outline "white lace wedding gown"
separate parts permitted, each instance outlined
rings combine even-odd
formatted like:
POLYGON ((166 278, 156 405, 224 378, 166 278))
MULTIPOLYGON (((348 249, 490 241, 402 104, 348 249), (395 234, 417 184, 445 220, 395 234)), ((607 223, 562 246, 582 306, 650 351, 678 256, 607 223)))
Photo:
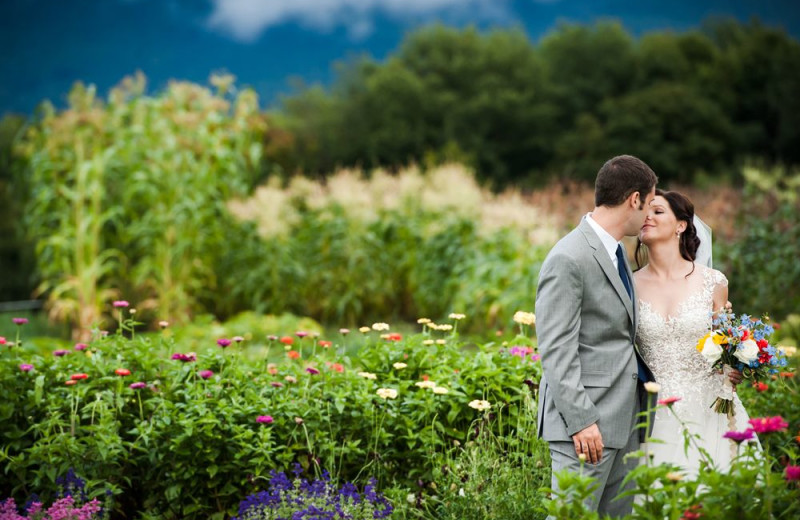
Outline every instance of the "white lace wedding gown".
POLYGON ((731 430, 743 431, 749 427, 747 414, 738 396, 734 394, 734 417, 714 411, 711 407, 717 396, 725 395, 723 388, 723 375, 710 370, 708 363, 696 349, 697 341, 710 330, 714 288, 719 284, 727 286, 727 278, 719 271, 697 264, 695 269, 702 269, 703 283, 701 289, 693 293, 680 305, 676 316, 664 317, 652 309, 650 303, 640 299, 637 338, 642 356, 652 371, 655 379, 661 386, 659 399, 675 396, 681 399, 673 405, 672 410, 661 408, 656 413, 652 437, 661 441, 648 443, 647 448, 656 464, 667 462, 681 466, 688 475, 697 474, 702 454, 692 444, 686 452, 682 425, 674 415, 679 416, 691 433, 696 434, 695 440, 708 454, 718 468, 724 471, 729 468, 731 460, 738 452, 734 441, 723 438, 724 433, 731 430))

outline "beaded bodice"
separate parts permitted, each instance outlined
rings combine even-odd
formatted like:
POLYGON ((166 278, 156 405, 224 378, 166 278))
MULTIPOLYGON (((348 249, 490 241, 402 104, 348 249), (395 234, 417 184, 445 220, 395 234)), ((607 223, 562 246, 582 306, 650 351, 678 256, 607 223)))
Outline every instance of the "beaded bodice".
POLYGON ((696 266, 704 271, 702 287, 691 294, 679 305, 676 315, 664 317, 652 308, 651 303, 639 299, 637 339, 642 357, 652 371, 655 379, 661 386, 659 397, 680 397, 681 401, 675 405, 677 409, 695 406, 708 407, 722 390, 722 377, 710 370, 709 364, 696 349, 699 339, 710 330, 714 288, 720 284, 727 286, 727 280, 721 272, 702 266, 696 266))

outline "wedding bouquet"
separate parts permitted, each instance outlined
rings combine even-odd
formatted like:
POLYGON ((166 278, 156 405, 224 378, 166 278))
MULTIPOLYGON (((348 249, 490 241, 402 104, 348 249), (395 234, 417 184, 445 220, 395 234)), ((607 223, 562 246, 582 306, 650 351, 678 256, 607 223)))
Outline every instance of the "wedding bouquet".
POLYGON ((710 364, 713 369, 721 369, 724 375, 724 396, 718 396, 711 406, 719 413, 733 414, 733 387, 728 376, 732 369, 739 370, 745 378, 757 380, 769 374, 778 373, 778 367, 785 366, 787 362, 783 353, 770 344, 769 339, 774 331, 766 315, 761 319, 754 318, 746 314, 736 315, 728 309, 721 309, 712 322, 712 330, 698 341, 697 349, 710 364))

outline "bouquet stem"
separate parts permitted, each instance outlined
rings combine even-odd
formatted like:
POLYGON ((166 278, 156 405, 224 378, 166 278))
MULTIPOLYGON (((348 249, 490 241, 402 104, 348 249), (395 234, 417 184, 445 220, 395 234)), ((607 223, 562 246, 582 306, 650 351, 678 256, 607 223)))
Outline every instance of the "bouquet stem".
POLYGON ((733 385, 730 379, 730 372, 734 369, 730 366, 726 364, 722 366, 723 378, 723 390, 725 397, 719 396, 714 401, 711 406, 718 413, 725 414, 731 417, 734 415, 733 399, 733 385))

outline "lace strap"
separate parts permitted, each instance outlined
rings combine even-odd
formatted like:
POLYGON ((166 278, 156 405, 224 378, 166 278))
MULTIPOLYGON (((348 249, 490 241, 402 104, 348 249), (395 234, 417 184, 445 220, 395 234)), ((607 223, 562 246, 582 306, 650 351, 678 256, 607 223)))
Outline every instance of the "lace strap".
POLYGON ((718 286, 728 287, 728 281, 725 275, 721 272, 717 270, 711 268, 707 268, 704 272, 704 287, 709 293, 713 293, 714 289, 718 286))

